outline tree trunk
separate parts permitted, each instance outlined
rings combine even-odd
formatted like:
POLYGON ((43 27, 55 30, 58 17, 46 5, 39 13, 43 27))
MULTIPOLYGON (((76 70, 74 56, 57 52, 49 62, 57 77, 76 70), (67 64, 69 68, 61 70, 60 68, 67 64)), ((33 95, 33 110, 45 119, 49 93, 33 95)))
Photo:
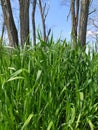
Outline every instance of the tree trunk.
POLYGON ((40 0, 39 1, 39 7, 42 21, 43 33, 43 38, 45 42, 47 40, 46 31, 45 18, 46 18, 45 14, 44 10, 45 11, 46 4, 43 9, 42 5, 42 1, 40 0))
POLYGON ((87 26, 88 16, 89 10, 90 0, 81 0, 81 6, 80 15, 80 19, 79 32, 79 37, 81 46, 85 46, 86 44, 86 36, 87 26))
POLYGON ((29 44, 29 12, 30 0, 19 0, 20 12, 20 34, 21 44, 22 48, 25 42, 27 43, 25 44, 29 44))
POLYGON ((18 46, 18 35, 14 20, 11 7, 10 0, 1 0, 2 9, 4 17, 4 22, 6 26, 8 34, 9 41, 9 45, 13 47, 18 46))
POLYGON ((79 3, 80 0, 76 0, 76 35, 77 37, 78 25, 79 13, 80 4, 79 3))
POLYGON ((32 7, 33 5, 32 9, 33 7, 32 12, 32 22, 33 34, 33 43, 35 47, 36 44, 36 29, 35 20, 35 16, 36 4, 36 0, 33 0, 32 7))
POLYGON ((71 12, 72 26, 72 32, 71 32, 74 48, 76 46, 77 42, 77 35, 78 23, 79 9, 79 0, 71 0, 71 12))
POLYGON ((3 21, 2 30, 1 37, 1 41, 3 41, 4 34, 5 28, 5 23, 3 21))

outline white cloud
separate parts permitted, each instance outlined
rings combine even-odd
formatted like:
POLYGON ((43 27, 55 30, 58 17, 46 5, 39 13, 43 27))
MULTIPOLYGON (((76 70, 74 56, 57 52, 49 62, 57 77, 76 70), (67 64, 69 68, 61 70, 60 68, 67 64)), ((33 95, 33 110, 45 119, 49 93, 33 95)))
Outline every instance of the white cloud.
POLYGON ((87 31, 87 35, 86 33, 87 37, 90 36, 94 36, 98 35, 98 31, 87 31))

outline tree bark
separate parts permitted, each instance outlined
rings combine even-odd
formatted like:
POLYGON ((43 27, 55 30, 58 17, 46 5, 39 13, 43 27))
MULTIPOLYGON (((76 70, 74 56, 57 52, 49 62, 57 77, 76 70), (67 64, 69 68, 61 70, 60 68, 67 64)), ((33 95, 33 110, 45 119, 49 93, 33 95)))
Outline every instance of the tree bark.
POLYGON ((8 34, 9 41, 9 45, 13 47, 19 46, 18 45, 18 34, 15 24, 12 12, 10 0, 1 0, 2 9, 4 17, 4 22, 6 26, 8 34))
POLYGON ((78 25, 79 13, 80 4, 79 3, 80 0, 76 0, 76 35, 77 37, 78 25))
POLYGON ((33 43, 35 47, 36 44, 36 29, 35 20, 35 16, 36 4, 36 0, 33 0, 32 7, 33 5, 32 9, 33 7, 32 12, 32 22, 33 34, 33 43))
POLYGON ((19 0, 20 14, 20 34, 21 44, 22 48, 25 42, 27 43, 25 44, 29 44, 29 12, 30 0, 19 0))
POLYGON ((79 0, 71 0, 71 12, 72 26, 72 32, 71 32, 74 48, 76 46, 77 42, 77 35, 78 23, 79 9, 79 0))
POLYGON ((46 20, 45 11, 46 5, 44 6, 44 10, 42 6, 42 2, 43 1, 39 0, 39 7, 42 21, 43 33, 43 38, 45 42, 47 40, 46 31, 45 18, 46 20))
POLYGON ((5 28, 5 23, 3 21, 2 30, 1 37, 1 41, 3 41, 4 34, 5 28))
POLYGON ((89 10, 90 0, 81 0, 81 4, 80 17, 79 31, 79 37, 81 46, 85 46, 86 44, 86 37, 87 25, 89 10))

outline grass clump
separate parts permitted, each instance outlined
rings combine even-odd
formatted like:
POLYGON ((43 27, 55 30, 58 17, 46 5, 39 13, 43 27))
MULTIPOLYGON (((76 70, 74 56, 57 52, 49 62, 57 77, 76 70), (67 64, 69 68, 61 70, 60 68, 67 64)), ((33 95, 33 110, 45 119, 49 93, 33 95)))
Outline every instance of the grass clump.
POLYGON ((66 42, 61 44, 59 40, 56 44, 51 39, 47 44, 42 41, 34 48, 30 47, 22 49, 23 50, 15 49, 10 51, 10 48, 3 47, 0 51, 0 111, 0 130, 59 130, 98 130, 98 55, 96 54, 93 55, 92 59, 80 48, 73 49, 70 45, 66 45, 66 42))

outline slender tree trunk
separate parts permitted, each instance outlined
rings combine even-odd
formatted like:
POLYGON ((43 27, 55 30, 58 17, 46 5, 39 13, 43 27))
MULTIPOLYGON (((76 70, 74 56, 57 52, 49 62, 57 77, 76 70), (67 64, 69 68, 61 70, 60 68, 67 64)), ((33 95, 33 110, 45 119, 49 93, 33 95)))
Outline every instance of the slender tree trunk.
POLYGON ((80 42, 81 46, 85 46, 86 44, 86 37, 87 25, 89 10, 90 0, 81 0, 81 4, 80 17, 80 21, 79 30, 79 34, 80 42))
POLYGON ((11 7, 10 0, 1 0, 2 9, 4 17, 4 22, 6 26, 8 34, 9 42, 10 46, 14 46, 12 47, 18 46, 18 35, 14 20, 11 7))
POLYGON ((77 42, 77 35, 78 23, 79 9, 79 0, 71 0, 71 12, 72 26, 72 32, 71 32, 74 48, 76 46, 77 42))
POLYGON ((19 0, 20 12, 20 32, 21 46, 23 46, 26 41, 26 44, 29 44, 29 12, 30 0, 19 0))
POLYGON ((76 0, 76 37, 77 37, 78 25, 79 13, 80 4, 79 3, 80 0, 76 0))
POLYGON ((4 34, 5 28, 5 23, 3 21, 2 30, 1 37, 1 41, 3 41, 4 34))
POLYGON ((71 31, 72 35, 72 40, 73 38, 76 39, 75 36, 75 21, 76 23, 75 18, 75 0, 71 0, 71 17, 72 21, 71 19, 72 23, 72 33, 71 31))
POLYGON ((45 20, 46 16, 43 15, 45 15, 45 11, 44 13, 46 5, 43 10, 42 3, 42 2, 43 1, 39 0, 39 6, 41 17, 42 21, 43 33, 43 38, 45 42, 47 38, 46 33, 46 29, 45 20))
POLYGON ((36 29, 35 20, 35 16, 36 4, 36 0, 33 0, 32 7, 33 5, 32 9, 33 7, 32 12, 32 22, 33 34, 33 43, 35 47, 36 44, 36 29))

